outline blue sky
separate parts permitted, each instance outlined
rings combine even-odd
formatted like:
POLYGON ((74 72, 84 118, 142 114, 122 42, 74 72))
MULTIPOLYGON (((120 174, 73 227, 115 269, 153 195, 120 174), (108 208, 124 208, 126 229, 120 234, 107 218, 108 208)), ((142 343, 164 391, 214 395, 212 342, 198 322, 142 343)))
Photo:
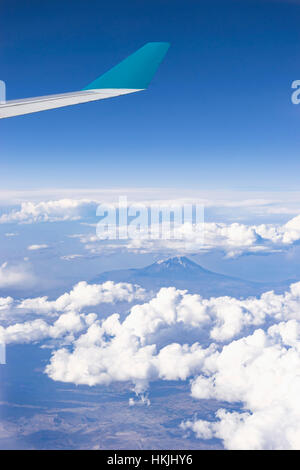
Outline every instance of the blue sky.
POLYGON ((7 98, 11 99, 78 90, 148 41, 170 41, 172 45, 148 92, 115 99, 1 121, 1 188, 24 189, 46 187, 93 188, 122 186, 139 187, 166 186, 178 188, 245 189, 285 190, 298 188, 300 132, 300 108, 291 104, 291 82, 300 78, 300 6, 299 2, 261 1, 171 1, 154 0, 150 2, 130 1, 78 1, 24 2, 13 0, 1 2, 0 45, 1 78, 7 82, 7 98))

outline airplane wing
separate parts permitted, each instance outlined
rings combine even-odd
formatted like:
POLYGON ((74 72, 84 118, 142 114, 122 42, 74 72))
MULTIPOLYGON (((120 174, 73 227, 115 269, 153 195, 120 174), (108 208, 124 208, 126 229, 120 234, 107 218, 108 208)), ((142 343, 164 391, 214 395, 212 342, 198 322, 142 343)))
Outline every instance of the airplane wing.
POLYGON ((67 106, 119 96, 145 90, 148 86, 159 65, 162 61, 170 45, 164 42, 154 42, 148 43, 107 72, 88 85, 83 90, 53 95, 49 95, 38 97, 19 100, 8 101, 0 103, 0 119, 42 111, 67 106))

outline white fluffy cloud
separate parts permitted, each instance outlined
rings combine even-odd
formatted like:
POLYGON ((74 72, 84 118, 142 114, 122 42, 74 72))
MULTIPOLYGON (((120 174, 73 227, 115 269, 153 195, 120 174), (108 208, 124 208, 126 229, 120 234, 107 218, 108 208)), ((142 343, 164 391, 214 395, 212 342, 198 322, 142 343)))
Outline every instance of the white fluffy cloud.
POLYGON ((272 327, 266 332, 257 329, 252 335, 235 341, 223 347, 220 352, 216 352, 204 361, 203 374, 192 382, 192 396, 199 399, 210 398, 234 403, 241 402, 245 411, 240 413, 227 411, 221 408, 216 414, 216 421, 212 422, 201 420, 187 421, 182 424, 183 429, 192 429, 200 439, 208 439, 215 437, 222 439, 227 449, 300 449, 300 406, 299 402, 300 384, 299 370, 300 366, 300 331, 298 322, 291 320, 272 327))
MULTIPOLYGON (((137 238, 105 243, 97 238, 96 234, 82 235, 80 239, 87 250, 94 254, 98 254, 104 251, 115 251, 121 249, 141 253, 148 252, 187 253, 212 250, 223 250, 229 258, 247 253, 257 254, 283 250, 300 240, 300 214, 284 224, 260 224, 256 225, 239 223, 212 222, 200 223, 195 226, 188 222, 175 227, 172 237, 168 237, 168 228, 164 226, 164 239, 148 239, 148 228, 141 232, 137 238)), ((68 198, 63 199, 35 202, 30 201, 22 202, 20 208, 11 210, 0 215, 0 224, 10 223, 23 224, 33 223, 82 220, 89 216, 96 217, 96 211, 99 201, 90 199, 75 199, 68 198)), ((257 198, 257 199, 243 199, 238 201, 201 199, 163 200, 143 201, 144 205, 148 207, 158 205, 181 207, 186 203, 200 203, 210 210, 223 207, 232 210, 252 210, 256 207, 258 212, 281 214, 295 213, 296 208, 289 210, 284 206, 280 212, 279 202, 270 200, 257 198)), ((105 200, 113 201, 110 193, 105 196, 105 200)), ((114 200, 112 204, 116 206, 118 202, 114 200)), ((64 259, 75 259, 70 257, 64 259)))
POLYGON ((26 248, 30 251, 36 251, 49 248, 49 245, 45 244, 32 244, 34 245, 30 245, 26 248))
POLYGON ((132 302, 134 300, 143 300, 146 295, 145 290, 138 286, 127 283, 116 283, 109 281, 102 284, 91 284, 83 281, 76 284, 71 291, 62 295, 55 300, 51 301, 46 296, 22 300, 15 308, 38 313, 49 314, 64 311, 72 310, 79 311, 83 308, 97 305, 103 303, 112 303, 120 301, 132 302))
POLYGON ((54 200, 38 202, 22 202, 20 209, 13 210, 0 216, 0 224, 11 223, 16 223, 20 224, 25 223, 50 222, 65 221, 79 220, 88 210, 96 211, 97 203, 93 201, 84 199, 79 200, 69 199, 62 199, 58 200, 54 200))
MULTIPOLYGON (((32 309, 38 312, 56 313, 54 320, 48 316, 0 328, 0 335, 7 343, 49 340, 57 344, 45 371, 52 380, 88 385, 107 384, 116 381, 129 381, 133 383, 141 403, 149 404, 149 399, 145 393, 151 381, 160 380, 190 380, 191 395, 196 399, 210 399, 228 403, 226 410, 221 405, 213 420, 185 419, 180 426, 184 432, 194 432, 199 439, 219 438, 227 449, 300 449, 300 407, 299 403, 300 381, 300 283, 293 284, 285 294, 278 295, 273 292, 266 292, 259 298, 238 299, 225 297, 207 299, 173 288, 163 288, 147 302, 133 306, 125 317, 114 313, 103 320, 88 310, 99 303, 121 300, 141 300, 146 293, 137 287, 125 284, 104 283, 98 286, 80 282, 70 291, 52 302, 45 298, 27 299, 20 303, 21 309, 32 309), (230 411, 230 403, 234 404, 235 411, 230 411), (238 412, 237 402, 241 404, 238 412)), ((0 309, 12 309, 13 298, 0 298, 0 309)), ((130 405, 136 403, 132 398, 130 405)))
MULTIPOLYGON (((64 207, 66 212, 73 207, 103 203, 116 205, 118 201, 116 195, 126 195, 130 204, 141 203, 148 206, 155 204, 172 206, 177 205, 182 206, 186 204, 201 204, 209 209, 221 209, 223 213, 227 211, 230 216, 234 208, 234 217, 244 217, 245 213, 264 217, 269 214, 278 214, 297 215, 299 208, 300 192, 292 192, 218 191, 187 189, 181 189, 180 193, 182 197, 178 198, 178 190, 167 188, 123 188, 115 189, 91 189, 87 190, 74 188, 70 189, 35 190, 25 191, 12 191, 0 190, 0 206, 4 207, 16 205, 20 205, 21 209, 8 211, 1 221, 22 221, 26 218, 32 222, 42 220, 52 220, 49 214, 58 210, 60 214, 64 207)), ((78 213, 83 216, 82 211, 78 213)))
POLYGON ((78 333, 93 323, 97 316, 93 314, 86 315, 75 312, 68 312, 59 316, 59 317, 52 325, 42 319, 38 319, 23 323, 16 323, 6 328, 0 326, 0 341, 6 344, 15 343, 27 343, 39 341, 50 338, 58 339, 69 334, 68 340, 74 340, 74 334, 78 333))
POLYGON ((64 294, 53 301, 49 301, 47 297, 28 298, 20 301, 16 301, 11 297, 0 297, 0 317, 3 324, 7 324, 6 329, 4 326, 0 327, 1 339, 7 343, 26 343, 34 341, 39 341, 49 338, 59 338, 66 335, 66 333, 77 333, 87 328, 97 319, 97 315, 94 313, 81 314, 80 311, 84 308, 91 308, 103 304, 113 304, 116 302, 130 302, 143 300, 147 295, 144 289, 138 286, 126 283, 116 283, 109 281, 102 284, 89 284, 85 282, 81 282, 75 285, 71 291, 64 294), (31 316, 42 315, 43 317, 20 323, 21 318, 31 316))
MULTIPOLYGON (((141 230, 136 238, 130 238, 126 240, 109 240, 104 242, 94 234, 77 236, 89 252, 96 255, 105 251, 127 250, 136 253, 156 252, 179 253, 189 253, 215 250, 215 249, 224 251, 227 257, 233 257, 248 253, 258 254, 285 250, 300 239, 300 216, 296 216, 285 224, 271 224, 249 225, 238 223, 223 223, 207 222, 194 225, 188 222, 170 229, 169 223, 163 227, 164 238, 149 239, 148 228, 141 230)), ((111 237, 114 233, 114 227, 112 227, 111 237)))
MULTIPOLYGON (((105 313, 105 304, 114 304, 118 302, 125 302, 129 303, 142 301, 150 296, 145 290, 138 286, 127 283, 116 283, 109 281, 102 284, 89 284, 83 281, 78 283, 72 288, 70 292, 66 292, 55 300, 49 300, 47 296, 42 297, 28 298, 21 300, 15 300, 11 297, 0 297, 0 320, 3 326, 14 326, 17 322, 20 326, 23 318, 34 322, 37 316, 47 320, 58 317, 63 313, 73 312, 80 313, 83 308, 90 311, 95 307, 103 305, 105 313)), ((28 329, 32 323, 27 322, 28 329)), ((38 324, 34 323, 33 326, 38 324)))
POLYGON ((141 393, 145 391, 150 380, 183 380, 201 370, 201 365, 207 351, 203 350, 198 343, 191 346, 176 344, 167 345, 158 352, 155 344, 147 344, 143 345, 139 337, 134 334, 130 329, 122 328, 117 315, 108 319, 101 324, 93 324, 84 335, 74 342, 74 350, 71 352, 65 348, 59 350, 54 353, 49 364, 46 369, 47 374, 54 380, 92 385, 99 384, 108 384, 114 381, 132 381, 135 385, 136 392, 141 393), (113 336, 110 340, 106 342, 106 336, 113 336))
POLYGON ((211 399, 242 404, 242 412, 232 412, 219 408, 214 421, 196 420, 187 420, 180 426, 185 430, 193 430, 200 439, 220 438, 227 449, 300 449, 300 407, 299 403, 300 381, 298 372, 300 365, 300 283, 296 283, 285 295, 277 295, 272 292, 266 293, 258 299, 250 298, 243 301, 227 297, 207 300, 173 288, 163 289, 149 303, 134 306, 122 323, 117 313, 100 322, 95 322, 74 343, 73 350, 65 348, 55 351, 46 369, 47 374, 54 380, 92 385, 109 383, 113 381, 133 381, 137 393, 144 393, 151 380, 184 380, 191 378, 191 395, 197 399, 211 399), (196 330, 199 340, 190 344, 182 343, 182 333, 186 328, 191 338, 196 330), (251 327, 252 333, 244 336, 251 327))
POLYGON ((68 351, 58 352, 53 355, 50 375, 64 381, 70 379, 74 370, 73 365, 78 363, 78 357, 82 355, 88 362, 90 357, 95 355, 98 359, 92 368, 83 367, 84 375, 79 380, 80 374, 77 366, 75 372, 78 383, 102 383, 102 379, 120 380, 120 371, 116 376, 113 369, 121 358, 129 364, 121 368, 123 380, 134 380, 136 368, 136 358, 143 354, 143 380, 152 380, 152 376, 175 380, 186 378, 192 374, 193 367, 200 367, 198 363, 204 351, 197 342, 192 345, 179 344, 187 333, 193 338, 193 331, 203 343, 211 343, 214 350, 214 343, 225 343, 236 337, 240 337, 247 328, 255 328, 268 322, 278 323, 283 319, 297 321, 300 317, 300 282, 291 286, 291 290, 283 295, 277 295, 272 292, 263 294, 259 299, 253 298, 242 300, 226 297, 203 299, 198 295, 192 295, 174 288, 163 288, 150 302, 133 306, 127 317, 121 323, 119 314, 111 315, 99 325, 93 325, 89 331, 75 343, 73 352, 68 351), (63 356, 63 372, 59 364, 63 356), (157 353, 157 344, 164 347, 157 353), (107 355, 111 360, 99 359, 107 355))
POLYGON ((6 311, 10 309, 10 308, 13 304, 14 300, 12 297, 0 297, 0 311, 2 310, 6 311))
POLYGON ((0 267, 0 288, 17 287, 25 287, 30 285, 34 283, 34 277, 29 268, 26 264, 15 265, 11 265, 5 261, 0 267))

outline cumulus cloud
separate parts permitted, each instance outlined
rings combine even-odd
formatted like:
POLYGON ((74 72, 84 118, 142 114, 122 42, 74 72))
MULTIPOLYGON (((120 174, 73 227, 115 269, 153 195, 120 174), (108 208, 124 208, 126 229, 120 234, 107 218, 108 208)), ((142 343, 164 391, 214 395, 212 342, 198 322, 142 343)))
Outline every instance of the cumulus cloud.
POLYGON ((17 287, 25 287, 34 283, 35 279, 29 268, 26 264, 11 265, 5 261, 0 267, 0 288, 17 287))
POLYGON ((0 297, 0 311, 2 310, 6 311, 10 309, 10 308, 13 304, 14 300, 12 297, 0 297))
MULTIPOLYGON (((14 324, 0 330, 1 337, 8 343, 50 340, 57 344, 45 371, 52 380, 88 385, 109 384, 115 381, 128 381, 133 384, 137 399, 131 399, 129 404, 150 404, 148 393, 149 384, 154 380, 190 381, 190 394, 196 399, 223 402, 212 420, 194 418, 184 419, 180 426, 184 432, 194 432, 199 439, 219 438, 227 449, 300 449, 300 407, 299 403, 300 381, 300 283, 292 284, 287 292, 280 295, 270 291, 257 298, 239 299, 224 297, 206 299, 172 287, 162 289, 149 300, 132 306, 126 316, 115 313, 103 319, 88 310, 100 302, 113 302, 119 299, 135 300, 146 294, 137 287, 124 284, 105 283, 99 286, 80 282, 69 292, 52 302, 46 298, 26 299, 20 303, 21 309, 45 310, 50 316, 14 324), (52 319, 51 314, 58 311, 62 313, 52 319), (234 404, 234 411, 230 410, 230 403, 234 404)), ((0 309, 12 309, 13 298, 0 298, 0 309)))
POLYGON ((71 291, 64 294, 53 301, 49 301, 47 297, 28 298, 20 301, 16 301, 11 297, 0 297, 0 317, 3 324, 7 324, 6 329, 3 325, 0 330, 2 339, 7 343, 26 343, 34 341, 39 341, 49 338, 59 338, 66 335, 66 333, 77 333, 82 330, 88 328, 97 318, 97 314, 91 313, 84 314, 80 313, 83 308, 91 308, 103 304, 113 304, 116 302, 129 302, 143 300, 147 295, 144 289, 134 285, 126 283, 116 283, 109 281, 102 284, 89 284, 85 282, 81 282, 75 285, 71 291), (34 315, 43 315, 43 318, 31 319, 28 321, 21 323, 22 316, 31 317, 34 315), (21 318, 16 322, 17 317, 21 318))
POLYGON ((64 311, 71 310, 79 311, 85 307, 95 306, 102 303, 111 303, 124 301, 131 302, 134 300, 141 300, 145 298, 146 294, 145 290, 138 286, 127 283, 115 283, 111 281, 108 281, 102 284, 89 284, 83 281, 76 284, 71 291, 62 295, 55 300, 51 301, 46 296, 42 297, 24 299, 17 306, 18 309, 22 309, 28 311, 47 314, 64 311))
POLYGON ((59 317, 52 325, 42 319, 38 319, 23 323, 17 323, 6 328, 0 326, 0 341, 6 344, 17 343, 29 343, 39 341, 50 338, 57 339, 67 335, 69 340, 70 341, 74 339, 74 334, 78 333, 95 321, 97 316, 93 314, 86 315, 75 312, 68 312, 59 316, 59 317))
POLYGON ((91 326, 85 334, 75 341, 74 350, 71 352, 65 348, 57 350, 53 355, 46 369, 46 373, 54 380, 92 385, 99 384, 108 384, 114 381, 133 381, 137 393, 143 393, 146 389, 150 380, 184 380, 191 375, 201 370, 201 364, 206 353, 197 343, 191 346, 176 344, 168 345, 157 352, 155 343, 143 345, 140 339, 130 330, 123 329, 119 322, 119 318, 110 318, 99 325, 95 324, 91 326), (108 335, 114 336, 109 341, 105 341, 108 335), (121 331, 114 335, 116 329, 121 331))
MULTIPOLYGON (((187 221, 183 224, 176 226, 170 231, 168 223, 163 226, 163 238, 149 238, 148 228, 142 227, 138 236, 127 240, 114 240, 112 244, 98 239, 96 234, 82 235, 80 239, 90 253, 99 254, 105 251, 111 252, 122 249, 135 253, 160 252, 171 254, 175 252, 187 253, 214 250, 223 250, 228 257, 234 257, 247 253, 260 254, 283 250, 300 241, 300 215, 297 215, 285 224, 251 224, 232 222, 207 222, 194 225, 187 221)), ((71 221, 82 220, 90 216, 95 217, 97 208, 100 202, 105 203, 105 199, 112 206, 118 206, 118 201, 113 200, 111 192, 105 195, 102 201, 94 199, 73 199, 69 198, 36 202, 28 201, 22 202, 20 208, 14 209, 0 215, 0 224, 10 223, 23 224, 43 222, 71 221)), ((257 214, 295 214, 297 210, 296 198, 291 207, 286 207, 275 200, 259 198, 243 198, 236 200, 197 198, 193 199, 189 198, 164 200, 163 199, 141 200, 141 195, 135 195, 145 207, 182 208, 184 204, 201 204, 209 210, 214 211, 218 209, 249 211, 253 213, 255 208, 257 214)), ((133 213, 138 207, 138 202, 132 202, 133 213)), ((159 228, 153 225, 151 229, 159 233, 159 228)), ((67 260, 76 259, 70 255, 63 258, 67 260)), ((111 227, 111 231, 115 232, 115 227, 111 227)), ((121 227, 122 232, 126 227, 121 227)), ((293 203, 288 199, 289 204, 293 203)))
POLYGON ((250 298, 243 301, 227 297, 205 300, 200 297, 173 288, 163 289, 148 303, 134 306, 122 323, 117 313, 100 322, 95 322, 74 342, 73 350, 65 348, 55 351, 46 369, 47 374, 54 380, 92 385, 109 383, 113 381, 130 381, 134 383, 136 392, 143 395, 150 381, 157 380, 184 380, 191 378, 191 395, 197 399, 211 399, 236 404, 241 402, 241 412, 219 409, 213 421, 197 419, 184 421, 181 426, 186 431, 192 429, 200 439, 219 438, 227 449, 300 449, 300 408, 299 404, 300 380, 297 372, 300 366, 300 283, 296 283, 285 295, 277 295, 272 292, 266 293, 258 299, 250 298), (191 332, 196 330, 200 341, 190 344, 182 343, 182 331, 186 328, 191 332), (245 336, 250 327, 253 332, 245 336))
MULTIPOLYGON (((272 224, 249 225, 238 223, 223 223, 207 222, 195 224, 188 222, 173 226, 168 223, 161 226, 163 237, 159 238, 149 238, 148 227, 141 228, 136 237, 132 237, 125 240, 112 240, 116 229, 112 226, 107 233, 109 240, 103 240, 95 234, 86 235, 77 235, 81 242, 90 253, 99 254, 108 251, 116 251, 121 249, 136 253, 158 252, 177 253, 184 253, 205 252, 215 250, 223 250, 227 257, 234 257, 248 253, 261 254, 285 250, 292 245, 300 240, 300 216, 296 216, 283 225, 272 224)), ((160 233, 160 227, 152 226, 153 233, 160 233)), ((120 227, 121 232, 126 231, 126 227, 120 227)))
POLYGON ((164 288, 149 302, 132 307, 127 317, 121 323, 119 314, 112 314, 100 324, 94 325, 75 343, 73 352, 65 350, 55 353, 48 371, 50 375, 58 380, 92 384, 120 380, 130 380, 137 384, 143 379, 145 384, 150 380, 161 378, 168 380, 183 380, 196 373, 201 365, 201 358, 215 347, 214 342, 223 343, 240 336, 250 327, 255 328, 270 321, 279 322, 283 319, 298 319, 300 302, 300 282, 291 286, 291 290, 283 295, 277 295, 272 292, 263 294, 259 299, 253 298, 243 300, 227 297, 205 299, 174 288, 164 288), (193 337, 193 331, 202 343, 208 345, 208 349, 203 349, 198 342, 189 345, 180 343, 184 337, 193 337), (121 356, 124 363, 121 371, 117 371, 117 365, 121 356), (82 374, 76 364, 80 364, 79 357, 83 357, 82 374), (97 359, 89 369, 87 364, 93 356, 97 359), (142 354, 143 359, 142 363, 136 364, 142 354), (163 346, 158 352, 156 346, 163 346))
POLYGON ((203 374, 194 380, 191 388, 192 396, 199 399, 210 398, 234 403, 242 402, 245 412, 231 412, 220 408, 216 414, 216 421, 210 422, 203 420, 186 421, 182 425, 183 429, 192 429, 200 439, 208 439, 215 437, 222 439, 227 449, 300 449, 300 407, 299 403, 300 379, 298 372, 300 365, 300 345, 299 324, 295 320, 281 323, 270 328, 265 332, 259 328, 252 335, 242 338, 227 345, 219 352, 215 353, 204 361, 203 374))
POLYGON ((95 214, 97 203, 93 201, 84 199, 79 200, 69 199, 61 199, 59 200, 54 200, 38 202, 22 202, 20 209, 15 209, 7 213, 2 214, 0 217, 0 224, 11 223, 16 223, 20 224, 27 223, 48 222, 67 221, 78 220, 89 210, 94 212, 95 214))
POLYGON ((24 317, 33 321, 36 317, 40 316, 44 319, 48 317, 58 317, 61 313, 73 311, 79 313, 82 309, 91 310, 95 307, 107 304, 114 304, 118 302, 125 302, 129 303, 142 301, 149 297, 149 293, 139 286, 126 283, 116 283, 109 281, 102 284, 89 284, 83 281, 76 284, 70 291, 65 293, 54 300, 49 300, 47 296, 31 298, 27 298, 20 300, 16 300, 11 297, 0 297, 0 319, 2 324, 8 326, 14 325, 16 322, 20 323, 24 317))
MULTIPOLYGON (((41 216, 43 206, 46 217, 49 210, 48 203, 56 203, 62 201, 71 201, 80 206, 83 200, 89 204, 100 203, 117 205, 116 194, 127 195, 129 203, 142 203, 148 206, 154 204, 160 205, 164 204, 169 206, 189 204, 201 204, 210 209, 222 209, 223 214, 228 208, 228 215, 233 208, 236 215, 244 217, 245 213, 264 217, 268 214, 284 214, 297 215, 299 208, 300 192, 240 191, 219 191, 182 189, 178 199, 178 190, 173 190, 169 188, 124 188, 115 189, 64 189, 17 191, 0 190, 0 206, 11 206, 26 203, 33 203, 35 208, 39 203, 38 210, 41 216)), ((27 210, 25 205, 24 215, 28 214, 32 221, 39 221, 34 216, 32 219, 32 210, 27 210)), ((7 213, 6 216, 22 211, 16 209, 7 213)), ((14 220, 19 220, 17 215, 14 220)))
POLYGON ((39 244, 41 245, 35 244, 29 246, 26 248, 30 251, 36 251, 49 248, 49 245, 45 244, 39 244))

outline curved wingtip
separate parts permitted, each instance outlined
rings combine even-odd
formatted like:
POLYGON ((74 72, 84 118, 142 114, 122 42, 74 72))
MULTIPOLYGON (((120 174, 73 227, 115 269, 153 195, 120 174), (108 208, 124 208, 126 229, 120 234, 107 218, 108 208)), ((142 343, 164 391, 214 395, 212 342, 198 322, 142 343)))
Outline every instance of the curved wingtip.
POLYGON ((134 89, 143 89, 147 88, 155 73, 158 67, 164 58, 171 44, 167 42, 149 42, 104 74, 88 85, 84 90, 93 89, 100 89, 107 88, 111 89, 115 88, 134 89))

